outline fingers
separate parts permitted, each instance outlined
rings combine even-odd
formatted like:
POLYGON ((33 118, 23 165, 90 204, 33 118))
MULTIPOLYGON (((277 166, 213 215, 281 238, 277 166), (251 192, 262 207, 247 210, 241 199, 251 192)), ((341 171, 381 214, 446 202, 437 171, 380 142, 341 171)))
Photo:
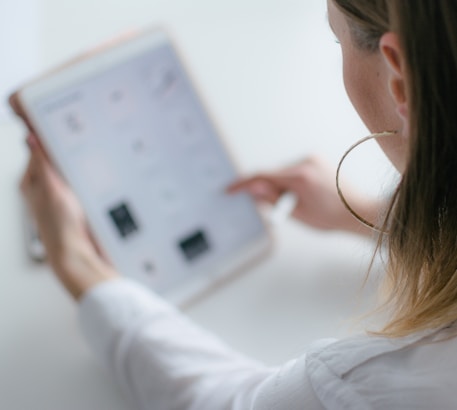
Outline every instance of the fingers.
POLYGON ((27 136, 26 141, 30 149, 33 151, 38 150, 42 158, 47 160, 48 158, 42 145, 40 141, 36 135, 32 133, 31 133, 27 136))
MULTIPOLYGON (((315 156, 308 156, 308 157, 285 168, 269 173, 262 173, 249 178, 243 179, 235 182, 227 188, 227 193, 232 194, 243 192, 250 194, 258 201, 272 204, 276 204, 277 201, 284 193, 289 192, 296 194, 299 198, 307 198, 307 193, 313 190, 313 186, 320 184, 323 176, 330 175, 328 169, 330 168, 326 162, 319 157, 315 156)), ((331 177, 326 179, 333 185, 334 178, 331 173, 331 177)))
POLYGON ((31 153, 27 167, 20 184, 21 190, 23 193, 27 195, 31 189, 31 188, 35 186, 39 179, 39 172, 40 168, 37 157, 32 151, 31 153))
POLYGON ((37 138, 32 134, 27 137, 27 144, 30 149, 30 155, 29 162, 20 184, 20 188, 30 206, 39 192, 41 196, 46 196, 50 192, 48 188, 53 185, 56 185, 56 181, 53 174, 54 172, 37 138))
POLYGON ((27 143, 30 149, 32 157, 37 168, 37 171, 44 172, 48 170, 50 166, 48 159, 39 141, 35 135, 31 134, 27 137, 27 143))
POLYGON ((38 139, 35 134, 31 133, 27 135, 26 141, 27 143, 30 148, 32 149, 36 146, 38 145, 38 139))
POLYGON ((279 198, 287 189, 278 182, 275 177, 264 175, 258 175, 253 177, 238 181, 234 183, 227 188, 227 193, 232 194, 243 192, 247 193, 254 197, 257 201, 266 202, 272 205, 276 203, 279 198))
POLYGON ((32 187, 37 181, 41 173, 41 160, 37 147, 36 140, 28 136, 27 139, 27 144, 30 149, 30 156, 28 164, 21 183, 21 188, 23 192, 32 187))
POLYGON ((260 176, 256 176, 236 181, 230 185, 228 186, 226 191, 231 194, 240 192, 245 191, 249 191, 253 186, 258 184, 259 183, 263 183, 267 181, 267 178, 259 175, 260 176))

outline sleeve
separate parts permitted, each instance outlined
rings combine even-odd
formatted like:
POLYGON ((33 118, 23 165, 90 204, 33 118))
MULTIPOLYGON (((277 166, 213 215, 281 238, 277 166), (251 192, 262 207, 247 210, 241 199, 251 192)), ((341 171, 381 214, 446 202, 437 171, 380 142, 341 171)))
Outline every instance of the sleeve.
POLYGON ((222 409, 233 410, 299 409, 318 410, 323 409, 309 382, 305 367, 305 357, 290 362, 279 368, 269 368, 234 351, 214 336, 195 325, 175 309, 160 298, 139 285, 125 279, 118 279, 101 284, 86 292, 80 303, 80 314, 82 329, 90 346, 119 383, 133 409, 188 410, 222 409))

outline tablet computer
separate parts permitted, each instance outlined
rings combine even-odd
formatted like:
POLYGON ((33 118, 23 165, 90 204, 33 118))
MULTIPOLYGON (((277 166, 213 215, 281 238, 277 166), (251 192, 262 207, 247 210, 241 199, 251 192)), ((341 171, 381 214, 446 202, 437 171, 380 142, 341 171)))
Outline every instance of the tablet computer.
POLYGON ((10 98, 11 105, 38 137, 53 163, 80 200, 94 235, 120 273, 143 283, 178 304, 186 303, 258 259, 270 249, 271 239, 264 221, 252 199, 245 195, 228 196, 224 189, 237 178, 237 172, 218 131, 168 34, 163 30, 152 30, 121 39, 94 51, 26 85, 10 98))

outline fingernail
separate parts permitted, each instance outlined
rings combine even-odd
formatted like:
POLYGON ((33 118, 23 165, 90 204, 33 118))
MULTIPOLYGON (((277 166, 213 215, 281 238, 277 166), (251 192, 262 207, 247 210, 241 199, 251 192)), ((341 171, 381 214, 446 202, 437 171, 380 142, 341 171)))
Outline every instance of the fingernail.
POLYGON ((36 143, 35 139, 30 136, 28 136, 26 140, 27 144, 31 150, 34 150, 36 147, 36 143))
POLYGON ((249 189, 249 192, 253 195, 257 197, 264 197, 268 195, 270 190, 269 190, 267 185, 263 183, 255 183, 257 184, 253 184, 249 189))

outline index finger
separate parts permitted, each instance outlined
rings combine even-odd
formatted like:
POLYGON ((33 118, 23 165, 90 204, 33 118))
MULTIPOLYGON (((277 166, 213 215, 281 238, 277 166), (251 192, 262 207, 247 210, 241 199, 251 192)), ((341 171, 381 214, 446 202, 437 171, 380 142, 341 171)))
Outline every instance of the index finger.
POLYGON ((261 174, 250 177, 241 179, 234 182, 227 187, 226 191, 229 193, 237 193, 237 192, 249 190, 253 185, 260 184, 272 183, 271 178, 265 174, 261 174))
POLYGON ((287 189, 279 185, 270 177, 263 175, 259 175, 236 182, 227 188, 228 193, 232 194, 244 191, 250 194, 257 200, 269 203, 273 205, 287 189))

